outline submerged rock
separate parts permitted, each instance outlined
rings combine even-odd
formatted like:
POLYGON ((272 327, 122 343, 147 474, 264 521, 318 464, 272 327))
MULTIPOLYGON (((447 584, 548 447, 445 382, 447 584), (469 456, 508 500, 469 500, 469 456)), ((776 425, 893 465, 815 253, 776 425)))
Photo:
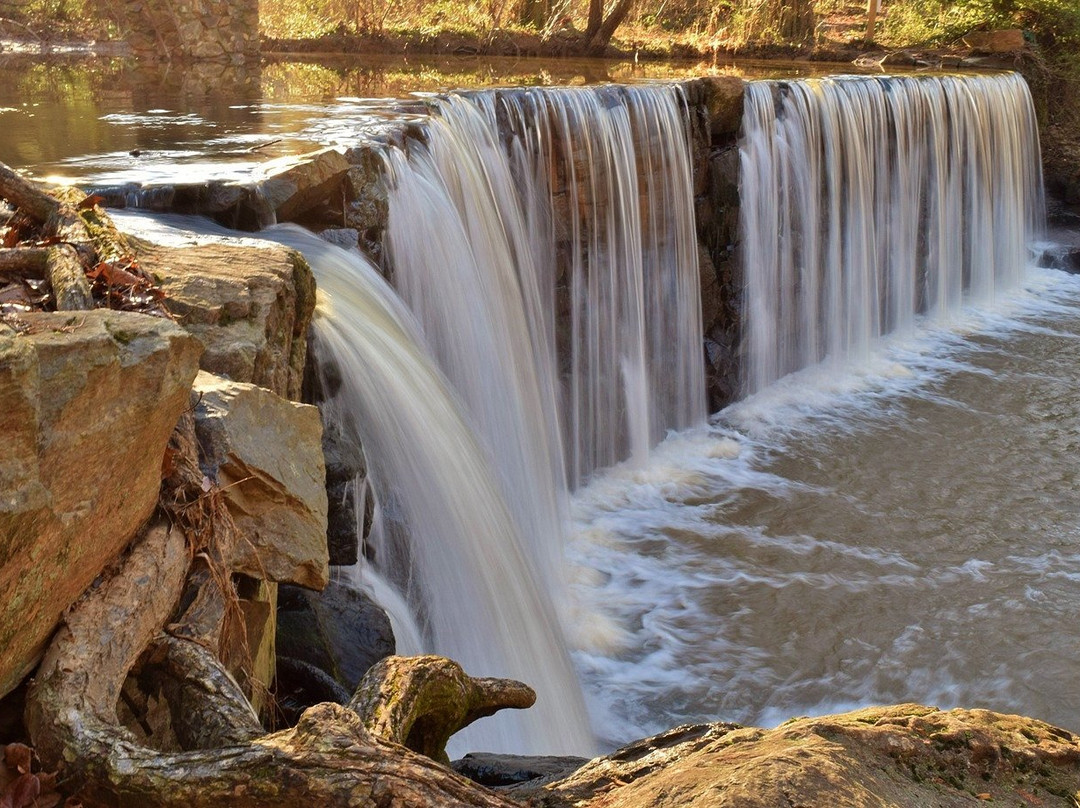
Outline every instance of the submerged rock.
POLYGON ((457 772, 473 781, 489 787, 499 787, 523 784, 539 780, 552 780, 565 777, 588 763, 588 759, 570 756, 533 756, 487 753, 469 753, 462 758, 452 762, 451 767, 457 772))

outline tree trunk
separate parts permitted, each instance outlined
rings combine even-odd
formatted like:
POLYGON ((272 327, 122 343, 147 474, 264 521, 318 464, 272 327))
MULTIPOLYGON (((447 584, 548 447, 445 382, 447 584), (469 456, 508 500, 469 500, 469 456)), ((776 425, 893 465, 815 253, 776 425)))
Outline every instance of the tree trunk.
POLYGON ((0 163, 0 197, 8 201, 20 211, 37 222, 44 223, 57 213, 60 203, 55 199, 49 196, 5 164, 0 163))
POLYGON ((865 41, 869 43, 874 41, 879 0, 868 0, 867 7, 867 24, 865 36, 865 41))
POLYGON ((594 3, 597 7, 601 6, 599 0, 591 0, 589 27, 586 32, 587 46, 587 52, 591 55, 598 56, 603 54, 616 30, 626 18, 633 6, 633 0, 620 0, 608 16, 599 23, 594 32, 592 28, 593 22, 592 12, 594 3))

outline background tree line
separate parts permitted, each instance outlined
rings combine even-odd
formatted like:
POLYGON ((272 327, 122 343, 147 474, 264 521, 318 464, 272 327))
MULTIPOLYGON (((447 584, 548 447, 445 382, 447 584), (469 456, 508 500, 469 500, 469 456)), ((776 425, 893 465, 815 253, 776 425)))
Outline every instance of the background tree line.
MULTIPOLYGON (((497 32, 583 39, 600 49, 614 34, 626 46, 647 46, 662 53, 664 43, 686 45, 688 50, 735 49, 750 46, 802 47, 857 43, 870 39, 884 47, 930 46, 948 44, 972 30, 999 27, 1022 27, 1045 46, 1067 45, 1080 50, 1080 0, 260 0, 262 34, 277 38, 317 37, 335 33, 361 35, 398 34, 420 38, 449 32, 488 37, 497 32)), ((116 20, 110 17, 110 6, 86 0, 0 0, 0 17, 17 36, 19 25, 36 34, 56 30, 102 36, 116 33, 116 20)))

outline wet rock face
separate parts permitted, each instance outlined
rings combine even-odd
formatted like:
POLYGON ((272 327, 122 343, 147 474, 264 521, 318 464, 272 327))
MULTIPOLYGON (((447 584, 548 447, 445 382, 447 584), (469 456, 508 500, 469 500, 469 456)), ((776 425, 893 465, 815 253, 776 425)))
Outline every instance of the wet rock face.
POLYGON ((453 761, 451 765, 454 770, 473 781, 494 788, 519 785, 539 780, 550 780, 567 776, 588 763, 588 759, 569 756, 530 756, 487 753, 470 753, 458 760, 453 761))
POLYGON ((152 512, 157 501, 166 444, 180 413, 188 406, 188 394, 201 351, 199 342, 168 320, 135 313, 99 310, 85 312, 25 314, 26 333, 0 330, 0 428, 4 437, 0 458, 0 696, 10 691, 32 669, 61 614, 123 549, 152 512))
POLYGON ((322 592, 313 592, 291 586, 281 586, 278 605, 278 637, 277 652, 279 657, 300 660, 324 672, 350 695, 373 664, 395 652, 395 640, 389 619, 384 611, 363 593, 337 581, 331 581, 322 592))
POLYGON ((739 396, 742 273, 738 254, 738 230, 740 213, 738 136, 742 120, 744 82, 736 77, 713 77, 694 80, 684 84, 688 104, 694 176, 695 214, 700 251, 699 257, 706 382, 709 410, 715 412, 739 396))
POLYGON ((821 808, 844 805, 901 808, 923 805, 945 808, 989 804, 1073 807, 1080 784, 1080 737, 1036 720, 981 710, 947 710, 909 704, 861 710, 836 716, 794 719, 771 731, 728 724, 684 726, 628 746, 605 758, 597 759, 541 791, 532 786, 514 791, 515 795, 544 794, 545 805, 620 808, 774 808, 785 804, 821 808))

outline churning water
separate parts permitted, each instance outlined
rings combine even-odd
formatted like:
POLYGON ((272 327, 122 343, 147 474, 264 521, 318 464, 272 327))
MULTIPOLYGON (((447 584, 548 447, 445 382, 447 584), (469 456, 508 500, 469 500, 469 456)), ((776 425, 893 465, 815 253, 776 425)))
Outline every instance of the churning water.
POLYGON ((685 721, 719 719, 771 726, 793 715, 824 713, 867 704, 910 701, 1024 713, 1075 729, 1080 726, 1080 693, 1075 674, 1080 661, 1080 551, 1080 452, 1080 280, 1051 270, 1028 269, 1023 285, 990 310, 958 312, 952 328, 922 327, 903 339, 886 340, 867 361, 843 368, 813 366, 718 414, 708 428, 672 436, 644 470, 614 468, 578 496, 571 556, 578 567, 576 591, 582 609, 593 616, 577 653, 599 732, 611 744, 685 721))

